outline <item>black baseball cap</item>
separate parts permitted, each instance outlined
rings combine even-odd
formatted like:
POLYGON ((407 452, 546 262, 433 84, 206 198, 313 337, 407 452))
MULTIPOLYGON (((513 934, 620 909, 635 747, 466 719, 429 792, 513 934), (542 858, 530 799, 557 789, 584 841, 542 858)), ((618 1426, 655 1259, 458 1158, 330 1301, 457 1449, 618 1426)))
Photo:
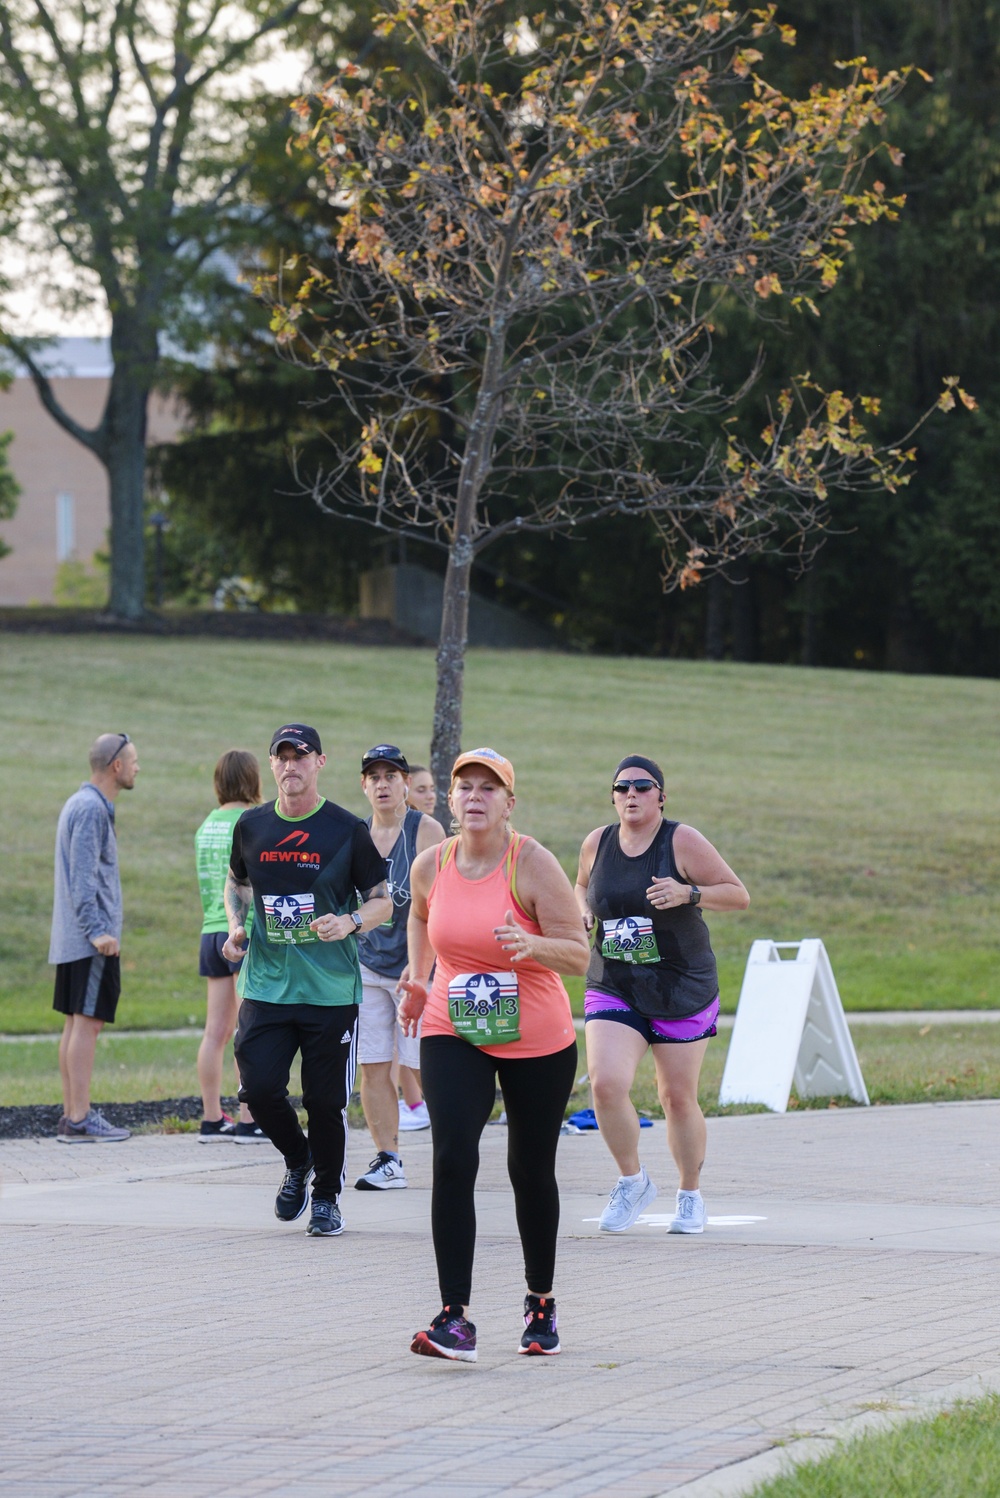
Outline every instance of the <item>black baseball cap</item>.
POLYGON ((281 743, 287 743, 301 752, 315 752, 322 755, 321 741, 316 729, 304 724, 293 723, 282 726, 272 735, 269 753, 273 755, 281 743))
POLYGON ((388 744, 380 744, 375 746, 363 755, 361 763, 361 772, 363 776, 369 768, 378 763, 384 763, 399 769, 405 776, 410 773, 408 762, 402 752, 398 747, 388 744))

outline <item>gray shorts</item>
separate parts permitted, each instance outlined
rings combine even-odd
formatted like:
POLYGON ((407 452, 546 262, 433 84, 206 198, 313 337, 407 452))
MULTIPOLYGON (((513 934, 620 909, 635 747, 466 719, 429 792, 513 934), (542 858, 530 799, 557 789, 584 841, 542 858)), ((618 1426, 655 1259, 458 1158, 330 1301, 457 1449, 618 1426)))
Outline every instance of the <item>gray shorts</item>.
POLYGON ((397 1054, 400 1064, 419 1070, 419 1036, 411 1037, 404 1035, 399 1025, 397 1015, 399 1000, 395 993, 398 979, 373 972, 363 962, 360 966, 363 988, 363 1001, 359 1008, 358 1033, 358 1060, 361 1065, 392 1061, 397 1054))

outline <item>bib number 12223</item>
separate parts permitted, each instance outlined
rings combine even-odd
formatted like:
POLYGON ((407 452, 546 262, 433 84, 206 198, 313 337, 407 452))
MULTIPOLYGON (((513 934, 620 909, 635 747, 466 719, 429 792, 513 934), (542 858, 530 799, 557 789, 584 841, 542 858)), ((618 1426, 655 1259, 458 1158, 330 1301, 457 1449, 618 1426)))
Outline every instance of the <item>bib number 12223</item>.
POLYGON ((456 1033, 474 1045, 495 1045, 520 1039, 518 978, 516 972, 469 973, 457 975, 449 982, 448 993, 449 1014, 456 1033))
POLYGON ((626 917, 604 920, 602 926, 601 955, 606 959, 638 964, 656 963, 660 958, 655 934, 649 917, 626 917))

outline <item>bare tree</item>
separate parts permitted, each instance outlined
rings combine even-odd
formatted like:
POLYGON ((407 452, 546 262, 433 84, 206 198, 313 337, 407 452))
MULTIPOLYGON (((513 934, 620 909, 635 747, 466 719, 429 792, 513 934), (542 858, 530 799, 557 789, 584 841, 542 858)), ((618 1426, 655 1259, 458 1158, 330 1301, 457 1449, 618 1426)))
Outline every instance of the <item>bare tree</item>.
POLYGON ((162 333, 197 308, 198 276, 214 253, 247 235, 246 189, 254 131, 263 127, 260 81, 239 77, 267 35, 284 36, 304 12, 305 0, 270 5, 261 0, 69 0, 0 0, 0 190, 16 235, 42 285, 69 308, 83 301, 103 305, 110 318, 113 373, 101 420, 86 428, 62 405, 28 341, 0 325, 2 339, 27 366, 46 409, 62 428, 92 452, 107 469, 111 511, 111 612, 136 619, 144 609, 143 517, 146 421, 149 396, 160 368, 162 333), (72 287, 58 288, 59 256, 77 273, 72 287))
POLYGON ((377 24, 389 61, 373 70, 348 65, 316 98, 300 101, 300 147, 315 154, 342 218, 331 260, 302 259, 261 289, 274 303, 272 327, 292 356, 311 360, 355 419, 354 440, 335 449, 325 470, 300 477, 322 508, 407 535, 434 539, 448 549, 431 757, 440 795, 458 749, 471 565, 483 548, 512 531, 568 532, 610 513, 653 516, 663 543, 666 582, 684 587, 742 555, 779 543, 805 549, 824 522, 828 488, 863 484, 875 490, 903 483, 910 452, 876 448, 862 422, 878 401, 823 392, 806 377, 789 383, 761 434, 741 415, 757 366, 726 382, 716 360, 716 324, 738 304, 767 311, 789 301, 801 305, 836 281, 854 225, 896 216, 900 203, 865 175, 886 103, 902 86, 903 74, 876 75, 861 59, 847 66, 844 85, 790 100, 759 74, 762 38, 793 42, 768 9, 743 12, 719 0, 562 0, 532 19, 492 0, 394 0, 377 24))

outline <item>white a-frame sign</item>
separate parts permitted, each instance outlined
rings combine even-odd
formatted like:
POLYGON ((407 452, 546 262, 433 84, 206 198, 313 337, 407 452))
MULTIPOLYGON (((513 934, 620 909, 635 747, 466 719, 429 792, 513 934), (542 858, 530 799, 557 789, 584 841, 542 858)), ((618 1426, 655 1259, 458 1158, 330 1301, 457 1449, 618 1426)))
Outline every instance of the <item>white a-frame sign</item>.
POLYGON ((793 1079, 800 1097, 847 1096, 867 1106, 869 1099, 828 956, 820 939, 809 939, 794 943, 778 943, 768 940, 755 940, 749 954, 719 1097, 720 1104, 757 1103, 777 1112, 786 1112, 793 1079))

